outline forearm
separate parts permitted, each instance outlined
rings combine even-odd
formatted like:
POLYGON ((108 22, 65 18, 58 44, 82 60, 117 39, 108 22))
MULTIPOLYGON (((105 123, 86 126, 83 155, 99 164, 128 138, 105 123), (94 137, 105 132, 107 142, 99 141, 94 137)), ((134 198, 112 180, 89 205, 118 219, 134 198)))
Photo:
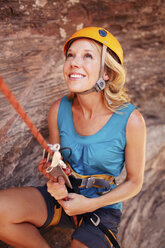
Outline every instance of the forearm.
POLYGON ((118 186, 108 193, 97 198, 93 198, 92 200, 92 204, 94 207, 96 209, 113 204, 120 202, 122 202, 138 194, 141 189, 142 185, 142 180, 136 181, 130 180, 126 180, 118 186))
POLYGON ((135 195, 140 191, 142 183, 136 181, 136 182, 132 180, 126 180, 126 181, 115 188, 110 192, 102 196, 95 198, 89 198, 85 197, 82 195, 73 193, 69 193, 68 195, 69 199, 68 201, 60 200, 58 201, 62 206, 67 214, 70 216, 81 214, 88 212, 92 212, 99 208, 119 202, 123 201, 135 195))

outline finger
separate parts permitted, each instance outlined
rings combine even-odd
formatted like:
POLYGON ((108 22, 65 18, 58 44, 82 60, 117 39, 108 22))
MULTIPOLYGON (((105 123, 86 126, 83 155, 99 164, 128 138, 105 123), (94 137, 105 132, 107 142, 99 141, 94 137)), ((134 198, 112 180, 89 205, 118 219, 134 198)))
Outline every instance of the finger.
POLYGON ((47 183, 47 188, 48 192, 49 190, 53 185, 53 181, 51 180, 50 179, 47 183))
POLYGON ((51 186, 55 183, 51 181, 53 180, 50 180, 46 183, 48 184, 46 185, 51 187, 51 186))
POLYGON ((69 200, 70 199, 76 198, 75 197, 79 194, 74 193, 68 193, 69 200))
POLYGON ((61 185, 65 185, 65 178, 64 180, 63 176, 59 176, 58 179, 58 183, 61 185))

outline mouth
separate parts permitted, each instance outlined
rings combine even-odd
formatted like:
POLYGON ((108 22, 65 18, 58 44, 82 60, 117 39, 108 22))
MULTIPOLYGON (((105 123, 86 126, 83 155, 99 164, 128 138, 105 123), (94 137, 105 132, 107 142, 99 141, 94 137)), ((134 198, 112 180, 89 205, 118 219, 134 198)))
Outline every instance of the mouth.
POLYGON ((70 79, 81 79, 85 77, 85 75, 81 74, 74 73, 70 73, 69 76, 70 79))

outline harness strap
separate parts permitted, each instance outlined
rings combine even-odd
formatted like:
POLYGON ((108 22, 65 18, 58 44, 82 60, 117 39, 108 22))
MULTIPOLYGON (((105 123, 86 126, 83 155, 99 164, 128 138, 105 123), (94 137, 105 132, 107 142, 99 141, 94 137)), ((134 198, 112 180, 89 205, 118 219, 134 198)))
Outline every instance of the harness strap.
POLYGON ((80 187, 83 187, 90 188, 95 185, 97 186, 101 186, 106 188, 108 191, 110 188, 109 182, 108 182, 103 179, 96 179, 95 177, 91 177, 87 179, 82 179, 82 181, 80 187))
POLYGON ((89 222, 93 225, 99 228, 106 236, 112 244, 114 247, 115 248, 120 248, 120 246, 117 241, 115 237, 107 227, 102 223, 101 224, 100 218, 97 214, 93 213, 86 213, 88 214, 84 214, 83 216, 85 220, 89 222))
POLYGON ((114 177, 106 174, 102 174, 86 175, 82 175, 75 172, 72 168, 68 161, 65 161, 66 164, 70 170, 69 176, 70 174, 73 178, 78 179, 87 179, 93 177, 96 179, 105 179, 106 181, 110 181, 114 179, 114 177))
POLYGON ((68 168, 70 171, 68 175, 69 177, 69 179, 75 192, 79 192, 79 189, 84 188, 82 187, 89 188, 94 187, 105 188, 105 191, 103 192, 99 192, 96 194, 101 195, 107 193, 110 191, 111 188, 112 187, 110 186, 117 182, 115 182, 115 177, 108 175, 104 174, 86 175, 82 175, 75 172, 67 161, 65 161, 65 162, 68 167, 68 168))
POLYGON ((111 188, 111 184, 112 186, 115 182, 115 181, 114 177, 112 180, 108 181, 107 181, 104 179, 96 178, 93 176, 86 178, 80 179, 82 178, 75 178, 71 175, 70 177, 69 175, 69 179, 75 191, 75 188, 78 188, 78 190, 85 187, 86 188, 96 187, 105 188, 105 191, 103 192, 98 192, 97 194, 101 195, 109 192, 111 188))
POLYGON ((47 227, 54 226, 58 224, 61 218, 62 213, 62 209, 61 205, 55 205, 54 210, 54 215, 52 221, 50 223, 47 227))

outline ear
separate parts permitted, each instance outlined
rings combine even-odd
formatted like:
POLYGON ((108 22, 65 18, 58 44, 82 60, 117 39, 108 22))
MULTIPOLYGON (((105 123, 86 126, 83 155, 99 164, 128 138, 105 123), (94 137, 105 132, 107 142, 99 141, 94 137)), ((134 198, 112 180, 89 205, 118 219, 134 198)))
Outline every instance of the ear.
POLYGON ((104 71, 103 78, 105 81, 109 80, 109 77, 107 73, 105 72, 104 71))

